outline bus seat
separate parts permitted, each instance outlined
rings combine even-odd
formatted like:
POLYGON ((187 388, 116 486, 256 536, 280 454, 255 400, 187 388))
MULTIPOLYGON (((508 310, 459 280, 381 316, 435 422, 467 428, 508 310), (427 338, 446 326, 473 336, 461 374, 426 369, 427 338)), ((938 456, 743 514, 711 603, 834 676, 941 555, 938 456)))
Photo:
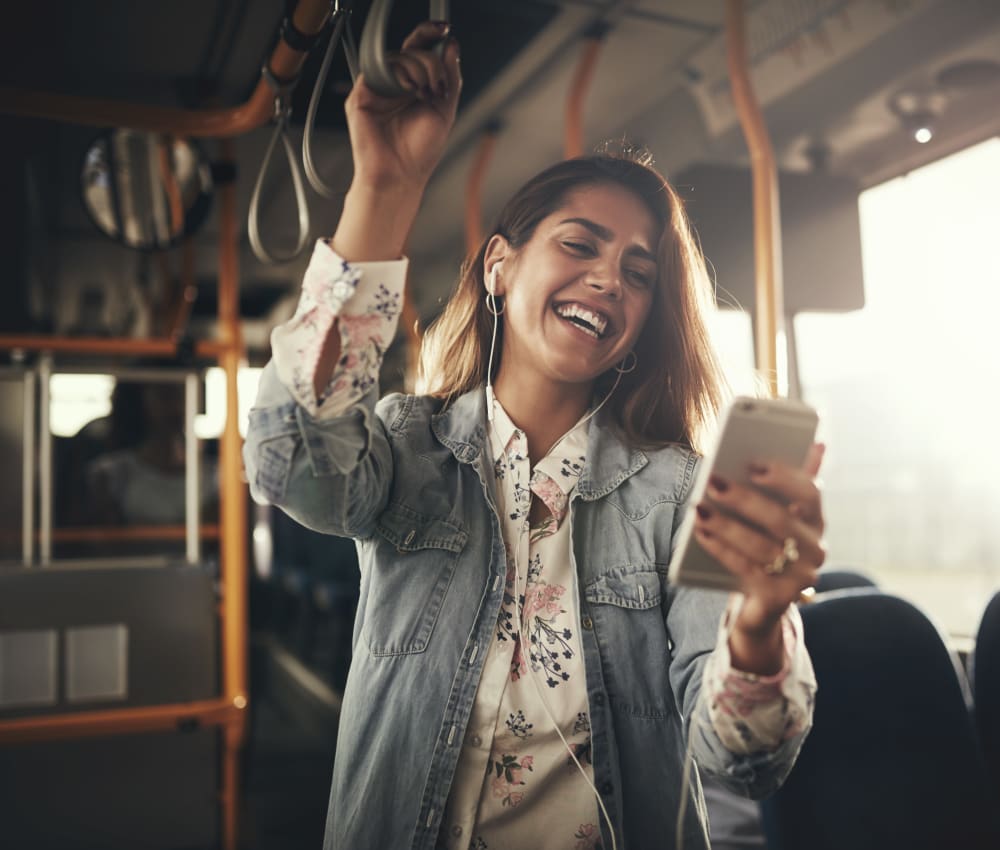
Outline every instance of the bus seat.
POLYGON ((858 571, 848 568, 839 568, 821 569, 815 589, 817 593, 823 593, 851 588, 876 588, 876 583, 872 578, 858 571))
POLYGON ((992 775, 996 801, 1000 802, 1000 591, 998 591, 987 605, 979 626, 971 667, 976 722, 988 767, 992 775))
POLYGON ((761 806, 769 850, 883 850, 888 847, 928 850, 950 847, 977 850, 1000 847, 1000 825, 987 783, 986 767, 959 680, 964 675, 935 626, 918 608, 900 598, 875 591, 850 590, 824 594, 801 609, 805 640, 814 664, 819 685, 814 726, 785 785, 761 806))

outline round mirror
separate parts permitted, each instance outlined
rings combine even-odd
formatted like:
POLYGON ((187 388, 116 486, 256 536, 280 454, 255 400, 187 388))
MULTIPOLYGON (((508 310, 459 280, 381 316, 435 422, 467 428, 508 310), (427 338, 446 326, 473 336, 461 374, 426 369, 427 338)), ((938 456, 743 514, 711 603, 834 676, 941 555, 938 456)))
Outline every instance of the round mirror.
POLYGON ((211 204, 211 170, 200 149, 192 141, 127 129, 115 129, 97 138, 86 153, 81 178, 84 204, 95 223, 104 233, 132 248, 147 249, 168 247, 181 237, 195 232, 205 220, 211 204))

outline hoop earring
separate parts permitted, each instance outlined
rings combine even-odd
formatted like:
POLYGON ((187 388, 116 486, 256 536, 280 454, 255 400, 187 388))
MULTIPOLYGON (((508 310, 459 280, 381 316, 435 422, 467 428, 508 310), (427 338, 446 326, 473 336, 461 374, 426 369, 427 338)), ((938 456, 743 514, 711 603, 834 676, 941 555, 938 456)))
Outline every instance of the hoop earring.
POLYGON ((496 307, 497 302, 494 293, 488 292, 486 296, 486 308, 489 313, 495 317, 500 316, 504 311, 505 307, 505 303, 501 303, 499 311, 496 307))
POLYGON ((635 370, 638 358, 634 351, 629 351, 619 365, 615 366, 614 369, 619 375, 627 374, 635 370), (628 356, 632 356, 633 360, 628 368, 624 368, 623 364, 627 361, 628 356))

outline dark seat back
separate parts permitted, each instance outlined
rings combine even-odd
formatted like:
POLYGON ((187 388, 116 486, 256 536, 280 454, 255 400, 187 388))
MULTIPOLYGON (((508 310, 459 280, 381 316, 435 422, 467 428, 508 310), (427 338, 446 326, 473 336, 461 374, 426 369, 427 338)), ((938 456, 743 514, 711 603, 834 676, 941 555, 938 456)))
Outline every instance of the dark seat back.
POLYGON ((1000 806, 1000 592, 996 592, 985 610, 978 631, 972 666, 973 691, 976 721, 988 767, 991 773, 996 802, 1000 806))
POLYGON ((827 594, 802 609, 806 644, 813 660, 819 685, 814 727, 785 786, 762 806, 769 850, 939 850, 948 846, 968 850, 996 850, 1000 845, 1000 828, 988 789, 986 769, 961 685, 962 673, 934 625, 915 607, 902 599, 875 591, 853 590, 827 594))

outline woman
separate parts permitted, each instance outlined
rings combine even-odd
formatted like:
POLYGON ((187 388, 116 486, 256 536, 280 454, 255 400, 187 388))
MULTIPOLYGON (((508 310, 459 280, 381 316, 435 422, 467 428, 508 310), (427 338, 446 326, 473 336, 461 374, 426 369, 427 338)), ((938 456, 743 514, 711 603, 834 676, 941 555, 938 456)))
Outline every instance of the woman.
POLYGON ((696 770, 686 791, 685 742, 699 766, 753 795, 769 794, 788 773, 810 723, 815 685, 793 604, 824 560, 816 450, 804 471, 761 461, 755 490, 716 480, 696 522, 701 544, 740 577, 743 595, 725 596, 666 585, 665 570, 699 460, 695 448, 720 399, 719 381, 700 312, 707 293, 704 269, 675 194, 651 168, 626 160, 600 156, 557 165, 522 187, 503 211, 493 232, 465 269, 452 300, 423 343, 421 396, 394 395, 377 402, 377 365, 396 327, 404 273, 403 244, 453 121, 461 82, 457 44, 440 23, 418 26, 394 61, 397 77, 410 94, 386 100, 358 81, 346 104, 356 172, 334 238, 317 246, 296 315, 272 335, 274 357, 264 374, 245 452, 254 497, 278 503, 306 526, 356 538, 363 572, 354 661, 345 691, 327 829, 327 848, 662 848, 681 832, 687 849, 709 845, 696 770), (801 554, 791 562, 781 552, 790 536, 801 554))

